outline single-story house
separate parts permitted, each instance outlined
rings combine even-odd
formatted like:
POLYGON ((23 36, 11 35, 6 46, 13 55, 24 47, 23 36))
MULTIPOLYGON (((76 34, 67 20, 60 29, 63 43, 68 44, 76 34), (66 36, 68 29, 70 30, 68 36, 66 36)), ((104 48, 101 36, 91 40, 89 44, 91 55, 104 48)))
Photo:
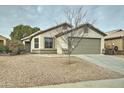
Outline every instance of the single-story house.
MULTIPOLYGON (((87 23, 88 24, 83 24, 75 28, 73 28, 70 24, 66 23, 63 23, 56 26, 49 28, 45 30, 36 32, 29 36, 21 39, 27 50, 28 51, 32 53, 50 54, 62 54, 67 53, 67 51, 69 47, 70 42, 69 39, 72 38, 75 42, 76 43, 80 38, 80 42, 77 47, 75 47, 72 53, 73 54, 98 54, 102 53, 102 49, 104 49, 104 36, 106 36, 106 34, 93 26, 91 24, 87 23), (73 31, 73 37, 70 37, 70 36, 72 33, 73 31), (87 31, 85 30, 86 28, 87 26, 87 31), (83 33, 83 38, 82 36, 83 33)), ((72 45, 71 47, 73 47, 72 45)))
POLYGON ((124 30, 120 29, 115 30, 111 31, 110 31, 106 33, 107 35, 105 38, 105 47, 108 48, 112 48, 112 46, 117 46, 119 51, 124 51, 124 30))
POLYGON ((0 35, 0 45, 7 45, 7 42, 8 38, 4 37, 5 36, 0 35))

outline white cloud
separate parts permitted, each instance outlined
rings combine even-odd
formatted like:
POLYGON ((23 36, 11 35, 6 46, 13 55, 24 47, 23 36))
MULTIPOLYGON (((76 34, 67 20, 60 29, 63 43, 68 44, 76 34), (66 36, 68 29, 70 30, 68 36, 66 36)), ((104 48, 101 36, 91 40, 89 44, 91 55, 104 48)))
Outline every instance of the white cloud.
POLYGON ((37 6, 37 8, 36 8, 38 13, 42 13, 43 9, 43 7, 41 6, 37 6))
MULTIPOLYGON (((7 33, 10 33, 10 29, 14 26, 20 24, 28 24, 34 26, 41 26, 41 29, 47 27, 48 27, 55 24, 56 22, 65 21, 63 10, 67 8, 67 7, 76 8, 81 6, 51 6, 47 5, 49 6, 0 6, 0 33, 3 34, 10 35, 7 33)), ((104 30, 102 31, 107 31, 113 28, 122 28, 124 23, 123 19, 124 15, 124 6, 84 6, 84 8, 88 10, 89 14, 89 19, 94 19, 98 20, 95 22, 98 24, 96 24, 98 28, 104 30)))

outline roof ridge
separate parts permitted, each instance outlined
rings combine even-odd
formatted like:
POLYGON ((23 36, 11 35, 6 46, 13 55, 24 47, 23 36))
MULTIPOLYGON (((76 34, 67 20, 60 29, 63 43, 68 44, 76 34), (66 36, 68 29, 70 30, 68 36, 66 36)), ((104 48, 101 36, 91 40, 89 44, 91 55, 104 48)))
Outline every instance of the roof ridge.
POLYGON ((115 30, 108 31, 105 33, 111 32, 115 32, 121 30, 119 31, 124 31, 124 29, 113 29, 115 30))
POLYGON ((106 32, 106 34, 111 35, 117 33, 124 31, 123 29, 118 29, 114 30, 106 32))
POLYGON ((84 23, 86 24, 82 24, 75 28, 73 28, 70 30, 60 33, 59 33, 56 35, 54 36, 59 37, 65 34, 69 33, 73 30, 79 29, 80 27, 88 25, 86 26, 90 27, 94 28, 93 29, 98 31, 100 33, 106 36, 107 35, 96 27, 89 23, 84 23))

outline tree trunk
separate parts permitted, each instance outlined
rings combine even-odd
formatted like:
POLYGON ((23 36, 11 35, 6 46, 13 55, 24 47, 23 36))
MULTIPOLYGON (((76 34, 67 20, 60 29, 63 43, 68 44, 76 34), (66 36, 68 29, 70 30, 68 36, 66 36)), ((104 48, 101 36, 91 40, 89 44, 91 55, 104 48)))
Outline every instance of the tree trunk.
POLYGON ((70 55, 69 53, 69 58, 68 63, 70 64, 71 63, 70 60, 70 55))

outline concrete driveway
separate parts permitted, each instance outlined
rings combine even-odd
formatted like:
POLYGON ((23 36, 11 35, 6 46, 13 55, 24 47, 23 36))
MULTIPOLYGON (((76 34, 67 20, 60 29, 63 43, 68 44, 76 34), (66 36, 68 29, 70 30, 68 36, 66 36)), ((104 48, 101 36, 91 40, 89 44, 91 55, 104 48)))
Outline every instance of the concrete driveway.
POLYGON ((124 58, 116 57, 117 56, 105 55, 97 55, 93 54, 95 55, 74 55, 80 58, 84 59, 92 63, 94 63, 105 68, 107 68, 120 73, 124 74, 124 58))

